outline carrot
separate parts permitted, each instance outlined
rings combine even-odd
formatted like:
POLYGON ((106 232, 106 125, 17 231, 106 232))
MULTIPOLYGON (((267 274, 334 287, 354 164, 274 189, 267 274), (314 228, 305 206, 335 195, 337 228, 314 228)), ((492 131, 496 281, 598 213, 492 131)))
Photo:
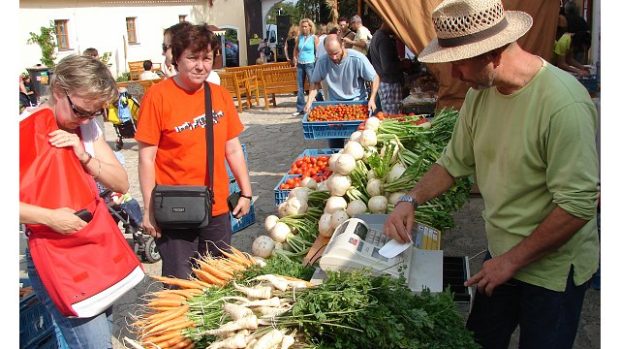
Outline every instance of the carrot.
POLYGON ((169 307, 176 308, 186 304, 186 300, 184 299, 178 300, 180 299, 165 299, 157 298, 159 299, 154 299, 150 301, 147 305, 149 308, 156 308, 169 307))
MULTIPOLYGON (((185 317, 186 312, 189 310, 189 306, 190 305, 186 304, 181 307, 172 311, 163 312, 165 315, 154 318, 150 318, 150 323, 142 329, 148 330, 162 323, 166 323, 175 319, 182 316, 185 317)), ((156 315, 158 314, 153 314, 156 315)))
POLYGON ((191 280, 187 280, 183 279, 168 277, 153 275, 154 276, 150 276, 156 280, 157 280, 172 286, 176 286, 180 287, 184 289, 199 289, 204 291, 205 290, 204 286, 202 286, 199 284, 191 280))
POLYGON ((186 338, 186 339, 180 342, 175 345, 170 347, 172 349, 185 349, 190 348, 190 345, 192 349, 193 347, 193 341, 190 339, 186 338))
POLYGON ((168 289, 166 290, 158 291, 151 294, 152 296, 157 297, 166 297, 170 296, 171 298, 175 296, 180 297, 181 297, 186 300, 188 300, 202 293, 202 291, 195 289, 168 289))
POLYGON ((218 278, 224 280, 229 280, 233 277, 233 273, 215 268, 215 267, 210 265, 210 264, 204 262, 203 261, 201 265, 201 269, 218 278))
MULTIPOLYGON (((251 266, 255 264, 255 261, 253 257, 249 254, 241 251, 231 246, 231 251, 236 255, 248 261, 250 264, 246 266, 251 266)), ((312 160, 317 160, 314 158, 312 158, 312 160)))
POLYGON ((178 308, 174 309, 174 310, 162 312, 157 312, 153 313, 145 318, 150 321, 151 321, 163 319, 169 319, 180 316, 189 310, 189 306, 190 305, 186 304, 178 308))
POLYGON ((158 344, 176 337, 183 337, 181 331, 179 330, 173 330, 175 331, 171 331, 164 333, 160 335, 155 335, 143 336, 141 340, 141 342, 145 344, 148 343, 158 344))
POLYGON ((227 281, 225 280, 220 279, 205 271, 201 269, 193 269, 194 272, 199 279, 203 281, 213 285, 222 286, 226 285, 227 281))
POLYGON ((233 273, 233 274, 238 271, 243 271, 246 269, 245 267, 227 259, 218 259, 214 261, 214 266, 219 269, 224 269, 229 271, 233 273))
POLYGON ((221 250, 221 253, 232 261, 233 261, 245 267, 248 267, 253 265, 245 258, 239 256, 233 253, 230 253, 223 250, 221 250))
POLYGON ((185 317, 181 317, 164 323, 160 323, 160 324, 152 328, 144 334, 148 336, 155 335, 159 335, 164 332, 176 330, 181 330, 187 328, 191 328, 195 327, 195 323, 191 320, 190 320, 185 317))

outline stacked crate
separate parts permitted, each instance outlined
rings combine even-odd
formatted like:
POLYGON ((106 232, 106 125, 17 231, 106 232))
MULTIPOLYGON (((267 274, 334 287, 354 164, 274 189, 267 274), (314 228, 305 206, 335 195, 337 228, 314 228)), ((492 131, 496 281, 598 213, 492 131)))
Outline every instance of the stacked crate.
MULTIPOLYGON (((252 201, 249 212, 244 216, 238 219, 232 216, 232 212, 229 213, 232 232, 233 234, 255 223, 256 221, 254 202, 252 201)), ((228 176, 229 184, 229 194, 240 191, 238 184, 227 163, 226 162, 226 167, 228 176)), ((245 144, 242 144, 242 147, 246 164, 248 161, 247 152, 245 144)))

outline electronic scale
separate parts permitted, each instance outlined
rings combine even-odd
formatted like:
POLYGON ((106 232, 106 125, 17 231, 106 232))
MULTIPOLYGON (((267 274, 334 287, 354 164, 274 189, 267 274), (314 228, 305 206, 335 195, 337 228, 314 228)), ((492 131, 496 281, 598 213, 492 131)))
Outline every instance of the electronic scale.
POLYGON ((404 276, 412 292, 420 292, 426 287, 432 292, 440 292, 449 286, 455 294, 455 301, 457 297, 464 301, 469 300, 471 296, 471 289, 463 286, 463 282, 469 277, 469 263, 467 257, 445 257, 440 247, 441 231, 421 223, 417 223, 412 243, 407 246, 400 246, 396 243, 393 247, 399 247, 399 254, 394 255, 395 251, 386 251, 393 242, 389 241, 383 233, 383 225, 388 215, 382 214, 363 214, 347 220, 338 226, 324 250, 319 261, 319 268, 313 278, 313 282, 321 282, 325 277, 324 271, 349 271, 366 268, 377 274, 388 274, 395 277, 404 276), (443 272, 447 272, 447 279, 443 272))

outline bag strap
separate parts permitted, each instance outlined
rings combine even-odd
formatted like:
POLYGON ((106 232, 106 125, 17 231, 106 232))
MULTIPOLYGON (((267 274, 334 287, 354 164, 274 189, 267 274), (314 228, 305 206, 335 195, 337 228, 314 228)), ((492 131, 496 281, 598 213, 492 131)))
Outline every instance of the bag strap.
POLYGON ((213 163, 214 153, 213 144, 214 142, 213 125, 212 104, 210 87, 208 82, 205 81, 204 85, 205 101, 205 115, 206 127, 205 131, 206 141, 208 177, 209 181, 208 186, 211 191, 213 190, 213 163))

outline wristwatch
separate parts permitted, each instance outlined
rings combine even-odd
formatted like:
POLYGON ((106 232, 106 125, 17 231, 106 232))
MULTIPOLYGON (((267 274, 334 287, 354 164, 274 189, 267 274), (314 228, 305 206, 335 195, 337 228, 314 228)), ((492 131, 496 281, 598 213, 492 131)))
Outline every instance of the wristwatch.
POLYGON ((416 210, 419 204, 416 200, 416 199, 411 196, 407 194, 406 194, 402 196, 401 196, 397 202, 396 205, 397 205, 402 202, 406 202, 412 204, 413 208, 416 210))

